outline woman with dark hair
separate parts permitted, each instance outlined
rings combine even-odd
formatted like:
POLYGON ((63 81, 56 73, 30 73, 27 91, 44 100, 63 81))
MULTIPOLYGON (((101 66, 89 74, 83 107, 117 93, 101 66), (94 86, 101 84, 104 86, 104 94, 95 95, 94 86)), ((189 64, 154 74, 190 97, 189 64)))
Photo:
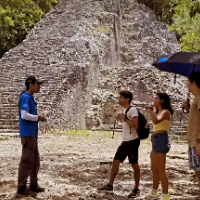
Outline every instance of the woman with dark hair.
POLYGON ((169 151, 171 146, 169 141, 168 132, 171 122, 171 117, 173 113, 169 96, 165 93, 157 93, 154 106, 156 110, 156 112, 155 113, 153 107, 149 106, 145 106, 145 107, 149 114, 153 124, 153 133, 151 137, 152 144, 151 161, 151 167, 153 174, 153 187, 152 191, 148 197, 148 199, 153 198, 151 199, 156 199, 157 197, 157 192, 159 185, 160 180, 161 182, 163 195, 162 200, 169 200, 168 187, 168 178, 166 172, 166 155, 169 151))

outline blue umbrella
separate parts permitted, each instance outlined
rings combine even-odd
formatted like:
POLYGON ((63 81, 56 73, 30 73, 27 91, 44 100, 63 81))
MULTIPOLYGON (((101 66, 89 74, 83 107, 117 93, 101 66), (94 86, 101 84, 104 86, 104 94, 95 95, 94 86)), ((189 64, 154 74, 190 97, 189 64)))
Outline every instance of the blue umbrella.
POLYGON ((164 56, 163 56, 157 60, 157 61, 152 64, 154 66, 162 71, 170 72, 188 77, 193 71, 200 71, 200 52, 179 52, 172 54, 164 56))

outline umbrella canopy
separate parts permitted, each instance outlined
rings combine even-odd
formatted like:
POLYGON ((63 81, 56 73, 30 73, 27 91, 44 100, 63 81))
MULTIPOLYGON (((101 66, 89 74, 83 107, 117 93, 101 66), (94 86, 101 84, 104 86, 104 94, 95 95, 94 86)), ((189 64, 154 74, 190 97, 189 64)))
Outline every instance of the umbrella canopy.
POLYGON ((185 76, 189 76, 193 71, 200 71, 200 52, 179 52, 172 54, 164 56, 163 56, 157 60, 157 61, 152 64, 154 66, 162 71, 170 72, 181 75, 185 76))

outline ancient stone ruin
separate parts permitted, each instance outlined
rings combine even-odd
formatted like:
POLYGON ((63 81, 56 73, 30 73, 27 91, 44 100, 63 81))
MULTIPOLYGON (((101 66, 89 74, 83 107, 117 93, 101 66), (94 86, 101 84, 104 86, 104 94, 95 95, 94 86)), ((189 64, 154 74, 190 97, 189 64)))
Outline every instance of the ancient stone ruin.
MULTIPOLYGON (((110 130, 113 128, 114 116, 114 110, 113 106, 117 101, 117 96, 120 89, 130 89, 134 94, 134 100, 133 104, 140 108, 146 103, 152 102, 154 96, 157 91, 168 91, 172 99, 176 110, 171 131, 178 134, 185 133, 185 116, 181 116, 181 102, 186 98, 187 90, 185 86, 185 80, 178 76, 176 85, 174 85, 173 75, 156 70, 151 64, 156 58, 163 54, 178 51, 180 47, 176 39, 175 34, 169 32, 166 24, 158 21, 153 13, 150 9, 134 0, 60 0, 60 3, 40 21, 21 44, 4 55, 0 62, 1 71, 0 100, 0 124, 1 132, 18 132, 18 99, 19 95, 24 89, 24 81, 27 76, 33 74, 40 78, 46 80, 44 86, 36 97, 39 105, 39 111, 45 113, 48 117, 48 126, 54 129, 71 129, 110 130)), ((41 130, 45 127, 41 126, 41 130)))

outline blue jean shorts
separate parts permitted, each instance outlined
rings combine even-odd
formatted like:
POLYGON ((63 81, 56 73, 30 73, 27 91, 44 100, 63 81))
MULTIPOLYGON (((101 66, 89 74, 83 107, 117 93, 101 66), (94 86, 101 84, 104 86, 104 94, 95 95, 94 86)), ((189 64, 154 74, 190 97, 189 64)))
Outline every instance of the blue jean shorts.
POLYGON ((157 153, 164 153, 164 154, 168 153, 171 147, 171 145, 169 139, 168 133, 158 133, 156 134, 151 136, 152 146, 152 150, 157 153))
POLYGON ((192 169, 196 171, 200 171, 200 158, 197 154, 196 156, 196 147, 189 147, 189 153, 188 151, 189 155, 189 161, 190 169, 192 169))

